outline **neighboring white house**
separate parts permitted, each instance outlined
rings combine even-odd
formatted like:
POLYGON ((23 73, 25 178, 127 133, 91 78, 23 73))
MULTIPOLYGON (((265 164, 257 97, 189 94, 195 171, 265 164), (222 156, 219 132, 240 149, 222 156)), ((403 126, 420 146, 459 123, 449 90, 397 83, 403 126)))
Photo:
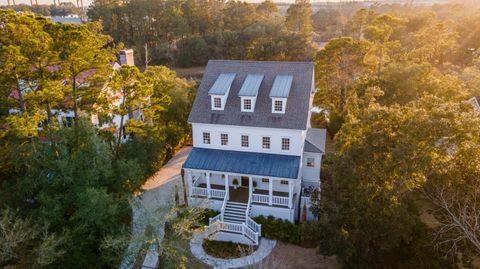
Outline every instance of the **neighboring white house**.
POLYGON ((472 104, 472 105, 476 111, 480 112, 480 96, 475 96, 471 98, 467 101, 472 104))
MULTIPOLYGON (((101 94, 110 96, 106 99, 112 100, 109 106, 108 118, 109 118, 108 122, 101 122, 96 113, 89 114, 92 124, 101 129, 113 127, 117 128, 120 126, 121 116, 113 113, 115 108, 121 105, 122 99, 121 93, 114 95, 107 84, 104 84, 101 88, 101 94)), ((115 73, 123 65, 135 66, 134 65, 133 49, 128 49, 126 50, 120 50, 118 57, 119 62, 111 62, 110 65, 115 73)), ((60 124, 66 127, 69 127, 73 124, 74 114, 73 110, 66 110, 57 108, 53 108, 51 111, 60 124)), ((77 87, 85 87, 89 86, 88 79, 95 75, 95 69, 88 69, 77 76, 77 87)), ((137 110, 128 115, 124 115, 124 124, 130 119, 143 120, 144 118, 143 111, 137 110)), ((19 94, 17 88, 10 93, 10 98, 19 100, 19 94)), ((22 92, 28 92, 32 86, 29 86, 24 82, 20 84, 22 92)), ((21 111, 17 108, 12 108, 8 110, 10 114, 18 113, 21 111)), ((48 69, 53 72, 58 71, 60 67, 58 66, 52 66, 48 69)), ((39 130, 42 130, 42 122, 39 125, 39 130)), ((124 140, 128 138, 124 132, 124 134, 124 140)), ((66 101, 70 97, 66 96, 66 101)))
POLYGON ((320 167, 325 148, 326 129, 314 129, 310 127, 310 112, 315 91, 314 82, 314 68, 311 62, 281 62, 227 61, 215 60, 208 63, 188 120, 192 126, 193 140, 193 149, 183 166, 188 183, 189 200, 191 205, 214 209, 222 212, 212 220, 207 229, 207 236, 215 239, 257 244, 262 229, 251 218, 259 215, 272 216, 292 222, 299 218, 302 188, 320 190, 320 167))

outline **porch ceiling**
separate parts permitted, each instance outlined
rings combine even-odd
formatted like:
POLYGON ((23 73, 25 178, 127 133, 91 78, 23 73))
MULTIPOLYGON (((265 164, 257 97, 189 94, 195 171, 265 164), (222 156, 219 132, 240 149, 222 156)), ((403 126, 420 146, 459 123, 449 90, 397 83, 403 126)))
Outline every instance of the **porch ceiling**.
POLYGON ((273 154, 234 151, 199 148, 193 148, 189 156, 183 166, 185 168, 224 172, 271 177, 287 178, 297 179, 300 164, 300 157, 296 156, 273 154))

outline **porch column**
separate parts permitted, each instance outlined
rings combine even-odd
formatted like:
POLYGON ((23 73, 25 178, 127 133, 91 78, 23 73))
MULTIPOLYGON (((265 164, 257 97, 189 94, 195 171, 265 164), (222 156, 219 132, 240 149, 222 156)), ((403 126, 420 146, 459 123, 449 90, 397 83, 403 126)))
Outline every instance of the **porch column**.
POLYGON ((270 206, 272 205, 273 201, 273 180, 271 177, 269 180, 269 198, 268 202, 270 206))
POLYGON ((189 193, 189 197, 193 196, 192 195, 193 187, 192 172, 191 170, 187 170, 188 186, 189 193))
POLYGON ((225 186, 225 194, 227 197, 227 201, 229 198, 229 188, 228 179, 228 175, 226 174, 224 174, 225 184, 224 182, 225 186))
POLYGON ((252 195, 253 189, 253 179, 250 175, 248 178, 249 178, 249 199, 252 195))
POLYGON ((207 172, 206 174, 206 178, 207 192, 207 196, 208 198, 212 197, 210 195, 211 186, 210 185, 210 172, 207 172))
POLYGON ((292 208, 292 206, 293 198, 292 200, 293 194, 293 186, 294 186, 291 180, 288 181, 289 193, 289 208, 292 208))

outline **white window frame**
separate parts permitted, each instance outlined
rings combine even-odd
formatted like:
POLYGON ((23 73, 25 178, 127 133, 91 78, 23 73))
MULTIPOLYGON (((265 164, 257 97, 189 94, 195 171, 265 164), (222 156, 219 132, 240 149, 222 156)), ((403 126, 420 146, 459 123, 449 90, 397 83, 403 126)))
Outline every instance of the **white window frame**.
POLYGON ((229 134, 227 133, 221 133, 220 136, 220 146, 227 147, 229 144, 229 134), (223 140, 222 136, 225 135, 226 135, 226 144, 223 144, 223 140))
POLYGON ((211 133, 206 131, 202 131, 202 141, 204 145, 210 145, 211 143, 211 133), (208 134, 208 143, 205 142, 206 138, 205 135, 208 134))
POLYGON ((310 168, 314 168, 315 166, 315 158, 313 157, 307 157, 306 160, 306 166, 310 168))
POLYGON ((253 112, 254 110, 254 102, 253 98, 243 97, 241 99, 241 111, 244 112, 253 112), (250 102, 250 108, 246 108, 245 102, 248 101, 250 102))
POLYGON ((214 97, 216 96, 212 97, 213 103, 213 107, 214 109, 218 109, 218 110, 222 109, 223 105, 222 104, 222 98, 220 97, 214 97), (219 105, 221 106, 217 106, 217 101, 219 101, 219 105))
POLYGON ((249 135, 243 134, 241 136, 241 142, 240 144, 242 148, 248 148, 250 146, 249 135), (244 146, 244 142, 243 138, 246 137, 246 146, 244 146))
POLYGON ((287 99, 285 98, 272 98, 272 105, 271 110, 272 108, 272 113, 280 114, 284 114, 286 109, 286 105, 287 99), (282 102, 282 107, 281 111, 277 110, 276 109, 276 102, 282 102))
POLYGON ((282 137, 281 140, 280 149, 283 151, 290 151, 291 147, 291 138, 289 137, 282 137), (288 139, 288 149, 284 149, 284 142, 283 144, 284 140, 284 139, 288 139))
POLYGON ((272 142, 271 136, 262 136, 261 144, 261 148, 264 150, 271 150, 271 140, 272 142), (268 143, 269 147, 267 148, 264 147, 264 143, 263 139, 266 138, 268 138, 269 142, 268 143))

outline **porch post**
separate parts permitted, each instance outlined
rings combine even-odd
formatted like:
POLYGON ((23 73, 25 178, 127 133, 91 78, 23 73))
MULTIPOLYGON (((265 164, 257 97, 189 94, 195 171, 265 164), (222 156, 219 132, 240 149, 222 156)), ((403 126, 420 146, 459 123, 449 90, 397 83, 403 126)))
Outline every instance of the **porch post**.
POLYGON ((229 189, 228 178, 228 174, 224 174, 225 182, 224 180, 225 184, 225 194, 227 197, 227 201, 229 198, 229 189))
POLYGON ((269 180, 269 197, 268 202, 271 207, 273 200, 273 180, 271 177, 269 180))
POLYGON ((293 185, 291 180, 288 181, 289 191, 289 208, 292 208, 292 202, 293 198, 292 200, 293 192, 293 185))
POLYGON ((207 197, 209 198, 211 197, 210 192, 211 188, 210 183, 210 172, 208 172, 206 173, 207 177, 206 175, 207 192, 207 197))
POLYGON ((248 178, 249 178, 249 199, 252 195, 253 189, 253 179, 250 175, 248 178))
POLYGON ((193 196, 192 195, 193 187, 192 172, 191 170, 187 170, 188 184, 189 193, 189 197, 193 196))

